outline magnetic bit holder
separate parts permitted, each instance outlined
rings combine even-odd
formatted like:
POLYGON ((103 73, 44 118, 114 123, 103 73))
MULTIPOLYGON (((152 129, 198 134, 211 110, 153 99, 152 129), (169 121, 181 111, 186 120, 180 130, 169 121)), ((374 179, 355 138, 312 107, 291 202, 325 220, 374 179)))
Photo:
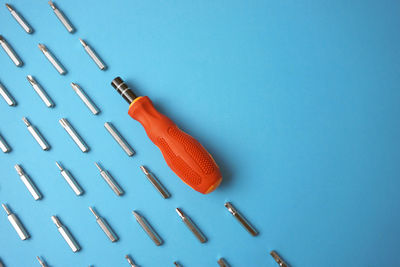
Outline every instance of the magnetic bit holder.
POLYGON ((99 163, 95 162, 95 164, 98 169, 99 170, 102 177, 109 186, 117 196, 121 196, 125 193, 124 192, 117 182, 115 180, 108 171, 103 169, 99 163))
POLYGON ((189 229, 201 243, 205 243, 207 240, 205 236, 193 222, 181 209, 177 208, 176 207, 176 211, 181 218, 182 220, 189 229))
POLYGON ((150 225, 145 218, 135 211, 133 211, 135 218, 139 224, 146 233, 154 243, 158 246, 162 245, 163 241, 162 240, 152 227, 150 225))
POLYGON ((111 242, 115 242, 118 241, 118 237, 117 236, 113 230, 104 218, 100 217, 96 211, 91 207, 89 207, 90 211, 92 212, 96 219, 96 221, 102 230, 104 232, 111 242))
POLYGON ((158 179, 153 176, 151 172, 148 171, 146 167, 142 165, 140 168, 143 172, 150 182, 156 189, 161 195, 164 199, 166 199, 170 197, 170 195, 168 191, 165 188, 159 181, 158 179))
POLYGON ((24 172, 23 168, 18 164, 17 165, 16 163, 15 168, 22 181, 32 196, 35 200, 39 200, 43 197, 42 196, 40 192, 35 185, 28 175, 24 172))
POLYGON ((279 266, 283 267, 287 267, 289 266, 279 255, 276 251, 272 250, 270 253, 270 254, 278 264, 279 266))
POLYGON ((79 196, 83 194, 84 192, 83 190, 69 171, 64 168, 60 163, 56 162, 56 164, 59 169, 61 174, 71 188, 77 196, 79 196))
POLYGON ((80 250, 80 246, 79 245, 67 228, 62 224, 57 216, 52 216, 51 218, 55 225, 56 225, 59 232, 63 238, 69 246, 73 252, 76 252, 80 250))
POLYGON ((125 138, 123 138, 121 134, 117 130, 111 122, 106 122, 104 125, 105 128, 110 134, 113 138, 118 144, 125 152, 128 156, 133 156, 135 152, 134 151, 130 145, 128 143, 125 138))
POLYGON ((257 230, 242 216, 230 202, 226 202, 225 205, 225 206, 228 210, 239 222, 252 236, 257 236, 258 234, 257 230))
POLYGON ((2 204, 2 206, 6 213, 9 221, 17 233, 21 240, 25 240, 29 238, 30 237, 24 226, 22 224, 18 217, 8 208, 6 204, 2 204))
POLYGON ((36 127, 34 127, 26 117, 23 117, 22 119, 28 130, 33 137, 43 150, 45 150, 45 151, 50 149, 50 146, 46 140, 39 131, 36 127))

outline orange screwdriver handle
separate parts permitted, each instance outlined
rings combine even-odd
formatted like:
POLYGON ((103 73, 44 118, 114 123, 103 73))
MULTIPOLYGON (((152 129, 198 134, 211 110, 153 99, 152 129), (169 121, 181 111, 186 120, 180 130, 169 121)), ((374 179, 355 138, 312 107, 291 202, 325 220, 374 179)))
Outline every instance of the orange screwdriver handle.
POLYGON ((170 119, 156 110, 151 101, 146 95, 135 99, 130 105, 128 113, 132 118, 140 122, 144 128, 148 136, 156 146, 160 149, 167 164, 174 172, 180 178, 188 185, 198 192, 205 194, 212 192, 220 184, 222 177, 218 166, 212 157, 202 145, 195 139, 178 128, 176 124, 170 119))

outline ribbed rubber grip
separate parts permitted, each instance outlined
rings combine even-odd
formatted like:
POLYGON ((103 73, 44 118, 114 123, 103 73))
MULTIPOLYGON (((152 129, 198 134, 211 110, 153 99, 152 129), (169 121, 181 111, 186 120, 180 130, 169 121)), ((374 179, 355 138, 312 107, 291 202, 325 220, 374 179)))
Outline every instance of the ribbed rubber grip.
POLYGON ((131 117, 140 122, 144 128, 148 136, 152 141, 161 151, 168 165, 174 172, 178 176, 188 185, 198 192, 205 194, 212 192, 220 184, 222 177, 218 166, 212 157, 200 143, 195 139, 178 128, 174 122, 164 115, 157 111, 148 96, 138 98, 130 105, 128 113, 131 117))

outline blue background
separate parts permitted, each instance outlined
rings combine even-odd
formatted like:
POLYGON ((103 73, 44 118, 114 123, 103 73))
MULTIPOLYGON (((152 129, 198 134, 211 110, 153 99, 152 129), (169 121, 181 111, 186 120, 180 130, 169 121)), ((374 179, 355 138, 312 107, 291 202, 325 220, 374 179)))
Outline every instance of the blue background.
POLYGON ((21 0, 10 2, 36 30, 33 35, 26 34, 9 13, 1 0, 0 31, 26 64, 21 68, 15 67, 4 51, 0 50, 0 79, 16 99, 19 106, 9 107, 0 99, 0 132, 13 148, 10 154, 0 154, 0 201, 8 204, 24 223, 32 238, 21 242, 2 211, 0 218, 0 257, 7 266, 39 266, 34 256, 40 255, 52 266, 129 266, 123 256, 130 253, 140 266, 172 266, 177 259, 185 266, 217 266, 216 260, 223 255, 232 266, 278 266, 267 253, 274 248, 293 266, 381 266, 383 262, 399 266, 399 181, 400 41, 400 2, 395 0, 277 1, 56 1, 78 31, 70 35, 55 16, 46 1, 21 0), (127 115, 128 104, 110 87, 110 81, 120 74, 138 93, 150 96, 158 108, 173 119, 178 125, 201 141, 220 165, 225 179, 218 190, 205 196, 193 191, 178 179, 166 165, 158 149, 150 142, 141 126, 127 115), (74 254, 61 238, 49 217, 58 214, 82 246, 82 251, 74 254), (251 237, 223 207, 224 201, 232 201, 261 233, 258 237, 251 237), (133 219, 132 209, 140 210, 166 242, 157 248, 133 219), (128 158, 106 132, 102 124, 112 121, 138 153, 128 158), (88 154, 81 153, 57 121, 64 117, 68 118, 92 149, 88 154), (19 162, 44 194, 44 199, 35 202, 23 185, 13 167, 19 162), (191 234, 174 211, 180 206, 198 225, 210 240, 201 245, 191 234), (93 161, 98 161, 111 172, 126 192, 123 197, 116 197, 99 175, 93 161), (120 242, 111 243, 101 231, 89 210, 92 204, 109 222, 120 237, 120 242), (87 193, 77 198, 62 178, 55 164, 56 159, 72 172, 87 193), (148 166, 172 194, 172 198, 163 200, 139 170, 141 164, 148 166), (40 130, 52 146, 50 151, 42 151, 20 119, 26 115, 40 130), (71 89, 70 82, 77 82, 102 110, 99 116, 92 115, 71 89), (28 74, 35 76, 56 103, 55 109, 46 108, 26 79, 28 74), (43 42, 67 68, 68 74, 60 77, 36 46, 43 42), (77 38, 83 38, 96 50, 110 68, 101 72, 84 51, 77 38))

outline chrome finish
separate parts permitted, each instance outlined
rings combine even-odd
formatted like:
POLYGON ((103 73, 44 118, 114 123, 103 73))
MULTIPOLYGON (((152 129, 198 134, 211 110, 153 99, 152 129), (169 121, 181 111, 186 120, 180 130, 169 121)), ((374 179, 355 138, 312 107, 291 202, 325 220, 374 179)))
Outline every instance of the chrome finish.
POLYGON ((96 166, 100 172, 101 175, 106 182, 109 186, 114 192, 117 196, 119 196, 123 195, 124 192, 115 180, 107 170, 102 169, 102 168, 99 163, 94 162, 96 166))
POLYGON ((239 222, 251 235, 256 236, 258 235, 258 233, 256 229, 242 216, 230 202, 226 202, 225 205, 225 206, 228 210, 239 222))
POLYGON ((105 70, 106 68, 105 64, 104 63, 99 57, 93 50, 84 40, 80 39, 79 39, 81 43, 85 50, 92 59, 101 70, 105 70))
POLYGON ((25 228, 22 224, 18 217, 13 213, 10 210, 5 204, 2 204, 3 209, 6 211, 8 219, 10 223, 13 227, 21 239, 21 240, 25 240, 29 238, 30 237, 25 228))
POLYGON ((1 34, 0 37, 0 44, 4 50, 10 58, 14 63, 16 66, 20 67, 24 64, 23 63, 19 57, 9 44, 4 38, 1 34))
POLYGON ((170 197, 170 195, 163 185, 142 165, 140 168, 146 176, 151 183, 157 190, 162 196, 165 199, 170 197))
POLYGON ((110 122, 106 122, 104 125, 104 126, 106 129, 125 152, 128 156, 132 156, 134 154, 134 150, 132 148, 122 136, 110 122))
POLYGON ((51 218, 54 223, 57 227, 59 232, 63 238, 67 243, 74 253, 80 250, 80 248, 78 244, 67 228, 61 223, 57 216, 52 216, 51 218))
POLYGON ((145 218, 140 215, 135 211, 133 211, 133 213, 137 221, 150 238, 157 246, 159 246, 163 243, 161 239, 157 233, 155 231, 149 224, 145 218))
POLYGON ((96 115, 100 112, 96 105, 92 102, 92 101, 81 88, 78 84, 71 82, 71 86, 75 92, 84 103, 94 115, 96 115))
POLYGON ((139 267, 139 266, 135 264, 133 260, 129 255, 125 255, 125 257, 130 265, 132 267, 139 267))
POLYGON ((39 96, 44 103, 45 103, 47 107, 54 107, 54 104, 52 100, 47 94, 41 86, 34 78, 33 76, 29 75, 28 74, 27 79, 35 91, 39 96))
POLYGON ((81 137, 71 125, 67 119, 65 118, 63 118, 59 120, 59 122, 70 136, 77 145, 81 150, 82 152, 86 152, 89 151, 89 147, 86 144, 81 137))
POLYGON ((65 69, 54 55, 49 51, 45 45, 41 44, 38 45, 38 46, 41 51, 42 51, 45 56, 59 73, 60 74, 62 75, 66 73, 66 71, 65 69))
POLYGON ((42 198, 42 196, 40 192, 35 185, 28 175, 27 175, 19 164, 17 164, 16 163, 15 168, 22 181, 28 190, 35 200, 38 200, 42 198))
POLYGON ((36 257, 39 263, 42 267, 48 267, 48 266, 45 261, 38 256, 36 257))
POLYGON ((19 24, 28 34, 33 32, 33 30, 30 26, 21 15, 12 8, 9 4, 5 4, 8 9, 9 10, 11 14, 19 24))
POLYGON ((68 32, 72 33, 74 32, 74 28, 73 27, 69 21, 65 16, 55 5, 52 1, 48 1, 49 4, 53 10, 57 17, 61 22, 67 30, 68 32))
POLYGON ((112 242, 116 242, 118 239, 117 235, 115 233, 104 218, 100 217, 96 211, 91 207, 89 207, 90 211, 92 212, 96 219, 96 221, 100 227, 110 240, 112 242))
POLYGON ((288 267, 287 263, 284 261, 283 260, 278 254, 277 252, 273 250, 273 251, 270 252, 270 254, 278 264, 281 267, 288 267))
POLYGON ((58 167, 62 175, 68 184, 77 196, 78 196, 82 195, 84 191, 82 189, 80 186, 68 170, 64 169, 62 165, 60 163, 56 162, 56 164, 58 167))
POLYGON ((29 120, 25 117, 22 118, 22 119, 31 135, 32 135, 37 142, 43 150, 49 150, 50 148, 50 146, 41 134, 36 128, 37 127, 32 126, 29 120))
POLYGON ((14 106, 16 105, 16 101, 14 99, 5 87, 0 82, 0 94, 4 99, 9 106, 14 106))
POLYGON ((7 143, 1 135, 0 136, 0 149, 5 153, 7 153, 11 151, 11 149, 7 143))
POLYGON ((178 214, 189 229, 196 237, 201 243, 205 243, 207 240, 206 238, 198 228, 191 220, 188 216, 186 216, 181 209, 177 208, 176 209, 176 210, 178 214))

